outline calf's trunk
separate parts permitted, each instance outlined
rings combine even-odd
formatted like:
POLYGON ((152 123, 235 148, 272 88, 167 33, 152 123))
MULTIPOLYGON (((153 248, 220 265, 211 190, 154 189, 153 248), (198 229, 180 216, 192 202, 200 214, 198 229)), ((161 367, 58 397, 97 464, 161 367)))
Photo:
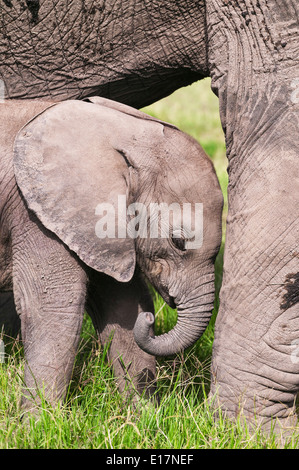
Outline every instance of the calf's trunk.
MULTIPOLYGON (((202 289, 198 288, 197 294, 199 299, 196 301, 192 298, 192 305, 188 305, 186 300, 185 304, 180 303, 177 307, 177 311, 178 317, 177 322, 173 329, 166 333, 155 337, 151 332, 155 320, 154 315, 150 312, 142 312, 138 317, 134 329, 134 337, 139 347, 148 353, 157 356, 166 356, 175 354, 180 352, 192 345, 199 339, 204 332, 210 320, 213 308, 214 294, 214 277, 212 274, 210 282, 204 285, 205 294, 202 294, 202 289)), ((188 298, 188 294, 184 297, 188 298)))

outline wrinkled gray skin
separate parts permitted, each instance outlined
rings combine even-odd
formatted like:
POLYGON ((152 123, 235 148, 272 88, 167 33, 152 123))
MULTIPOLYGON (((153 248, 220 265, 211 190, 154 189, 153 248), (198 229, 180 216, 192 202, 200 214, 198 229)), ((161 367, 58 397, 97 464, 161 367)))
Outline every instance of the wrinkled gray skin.
POLYGON ((0 129, 1 153, 0 247, 5 263, 0 270, 0 288, 6 293, 13 289, 16 308, 21 320, 21 329, 26 361, 23 409, 32 409, 36 386, 44 390, 51 404, 63 397, 70 379, 85 307, 91 316, 102 344, 111 341, 109 355, 121 389, 131 393, 134 388, 140 393, 153 397, 155 389, 155 357, 151 354, 166 355, 182 350, 196 341, 206 328, 213 308, 214 294, 214 260, 221 242, 222 193, 212 164, 197 142, 174 127, 121 104, 96 97, 87 102, 71 101, 55 104, 39 102, 6 101, 1 107, 0 129), (176 203, 203 204, 203 244, 195 249, 189 248, 187 234, 181 230, 181 220, 170 219, 170 235, 163 238, 133 237, 98 238, 95 228, 103 213, 95 211, 100 203, 113 203, 118 217, 118 195, 126 196, 127 204, 142 203, 148 208, 150 203, 176 203), (152 323, 154 308, 145 280, 149 280, 170 305, 178 308, 178 322, 172 331, 154 338, 152 323), (137 346, 133 334, 134 323, 137 342, 145 340, 149 343, 145 353, 137 346))
POLYGON ((7 0, 1 4, 0 74, 5 82, 7 96, 11 98, 60 99, 100 95, 138 107, 151 103, 183 85, 208 76, 212 78, 212 88, 219 98, 221 120, 226 137, 229 179, 229 209, 224 264, 224 275, 216 324, 212 368, 212 395, 217 394, 217 401, 231 417, 243 412, 249 418, 255 416, 267 425, 274 416, 284 425, 296 422, 294 404, 299 385, 299 364, 296 346, 299 328, 298 193, 298 108, 299 104, 298 81, 299 76, 298 53, 298 2, 294 0, 244 0, 237 2, 230 0, 172 0, 165 2, 154 0, 111 0, 101 1, 85 0, 83 9, 82 3, 54 0, 54 4, 44 1, 19 2, 7 0))

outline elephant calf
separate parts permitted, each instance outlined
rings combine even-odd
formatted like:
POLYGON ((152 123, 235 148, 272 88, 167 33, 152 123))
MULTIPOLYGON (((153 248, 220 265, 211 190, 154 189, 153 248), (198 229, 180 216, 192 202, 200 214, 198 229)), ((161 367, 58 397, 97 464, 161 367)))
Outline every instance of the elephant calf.
POLYGON ((54 404, 63 397, 71 376, 85 308, 91 316, 102 343, 112 338, 109 353, 121 390, 125 390, 128 377, 139 393, 153 394, 155 374, 155 355, 166 355, 176 353, 195 342, 207 327, 213 307, 214 291, 214 261, 221 242, 222 194, 211 162, 197 143, 174 127, 154 119, 132 108, 100 98, 91 98, 85 101, 48 102, 8 101, 1 105, 0 141, 4 144, 1 150, 0 215, 0 292, 13 292, 16 309, 21 321, 21 331, 26 360, 23 408, 29 410, 35 405, 31 402, 37 387, 42 387, 48 400, 54 404), (176 326, 167 334, 155 337, 153 331, 153 303, 146 284, 147 279, 171 307, 177 307, 178 319, 176 326))

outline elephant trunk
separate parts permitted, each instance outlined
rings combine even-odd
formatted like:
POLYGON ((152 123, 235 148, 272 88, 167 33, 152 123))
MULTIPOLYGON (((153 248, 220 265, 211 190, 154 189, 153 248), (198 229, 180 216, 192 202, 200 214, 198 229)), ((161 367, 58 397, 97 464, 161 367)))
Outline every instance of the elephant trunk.
MULTIPOLYGON (((196 307, 179 304, 177 308, 178 319, 176 324, 172 330, 167 333, 157 336, 152 333, 152 329, 155 319, 153 313, 149 312, 141 312, 138 316, 134 328, 134 333, 135 341, 141 349, 150 354, 156 356, 166 356, 176 354, 182 351, 196 342, 204 332, 210 320, 213 308, 214 294, 214 282, 210 282, 209 287, 205 285, 205 294, 201 295, 198 299, 196 307)), ((192 304, 195 302, 192 299, 192 304)))

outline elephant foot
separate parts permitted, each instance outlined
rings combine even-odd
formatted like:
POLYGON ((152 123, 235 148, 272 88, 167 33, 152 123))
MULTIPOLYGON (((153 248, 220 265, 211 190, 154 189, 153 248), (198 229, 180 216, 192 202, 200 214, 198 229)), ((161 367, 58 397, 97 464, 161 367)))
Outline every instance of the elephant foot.
POLYGON ((140 372, 139 373, 137 379, 137 388, 138 394, 145 398, 150 399, 155 403, 159 404, 159 399, 157 391, 156 380, 155 374, 149 368, 145 368, 140 372))
POLYGON ((295 408, 289 408, 281 404, 281 411, 278 416, 265 416, 261 410, 266 410, 268 403, 263 404, 259 397, 252 399, 246 399, 244 395, 239 397, 231 395, 231 397, 225 399, 221 394, 221 387, 214 384, 209 395, 209 404, 215 411, 215 420, 224 419, 236 423, 249 434, 254 435, 258 434, 267 437, 274 437, 277 444, 283 446, 289 442, 294 436, 294 432, 299 431, 298 422, 298 417, 295 408))

